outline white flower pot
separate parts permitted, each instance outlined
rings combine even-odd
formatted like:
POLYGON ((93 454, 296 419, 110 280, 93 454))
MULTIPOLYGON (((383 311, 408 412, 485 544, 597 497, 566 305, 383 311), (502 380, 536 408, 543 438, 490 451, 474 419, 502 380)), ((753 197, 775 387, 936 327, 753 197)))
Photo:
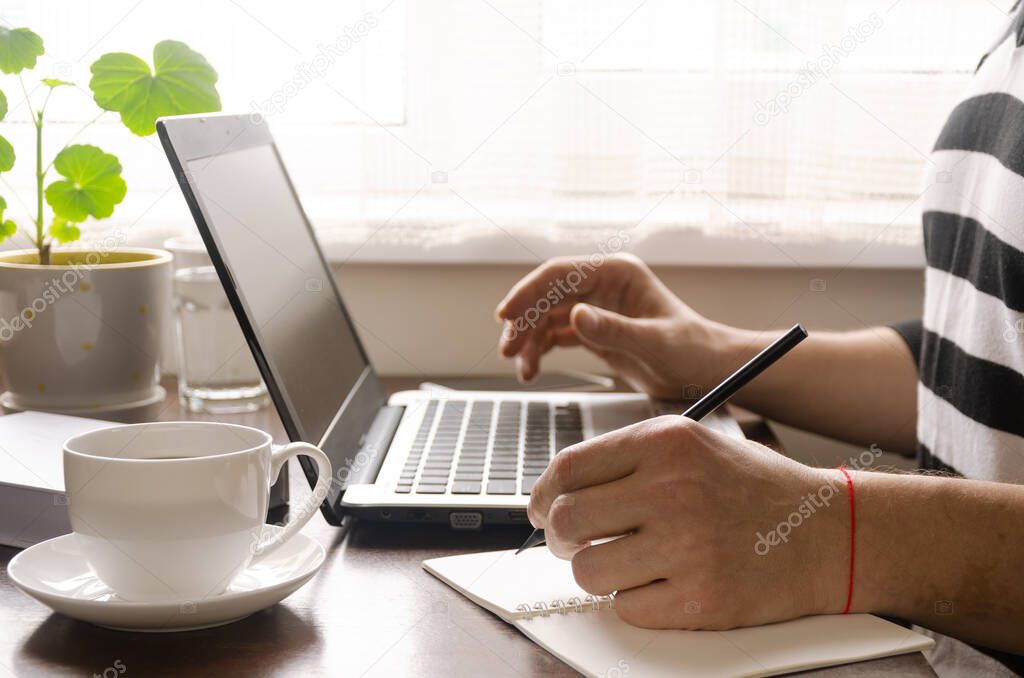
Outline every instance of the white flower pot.
POLYGON ((35 250, 0 252, 0 382, 6 390, 4 405, 24 409, 65 410, 84 408, 103 409, 151 399, 158 392, 160 346, 171 293, 171 254, 157 249, 120 248, 110 252, 59 249, 52 252, 52 265, 40 266, 35 250))

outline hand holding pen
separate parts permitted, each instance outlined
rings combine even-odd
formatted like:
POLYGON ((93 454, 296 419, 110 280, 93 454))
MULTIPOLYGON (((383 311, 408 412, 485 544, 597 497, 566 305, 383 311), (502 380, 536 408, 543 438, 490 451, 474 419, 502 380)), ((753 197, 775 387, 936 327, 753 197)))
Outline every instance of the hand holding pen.
MULTIPOLYGON (((741 388, 752 380, 807 337, 807 331, 797 323, 784 335, 763 350, 742 366, 684 412, 681 416, 697 421, 708 415, 722 405, 741 388)), ((525 549, 546 543, 543 529, 536 529, 516 552, 520 553, 525 549)))

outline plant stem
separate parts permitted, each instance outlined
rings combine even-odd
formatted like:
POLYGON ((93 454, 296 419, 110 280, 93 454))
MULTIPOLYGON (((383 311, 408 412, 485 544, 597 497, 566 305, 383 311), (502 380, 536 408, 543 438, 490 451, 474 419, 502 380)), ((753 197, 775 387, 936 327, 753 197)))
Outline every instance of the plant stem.
POLYGON ((45 173, 42 164, 42 141, 43 109, 37 113, 32 107, 30 97, 23 78, 20 74, 18 78, 36 133, 36 165, 37 215, 35 221, 35 244, 39 254, 39 263, 47 266, 50 262, 49 243, 44 242, 44 233, 43 184, 45 173))
POLYGON ((36 179, 37 201, 36 235, 37 245, 40 250, 40 263, 45 264, 49 262, 43 262, 43 245, 42 241, 43 237, 43 188, 42 159, 42 125, 38 118, 34 120, 36 130, 36 179))
POLYGON ((39 260, 41 265, 49 265, 50 261, 49 243, 44 243, 44 208, 43 204, 44 194, 43 184, 45 175, 45 171, 43 167, 42 152, 43 110, 41 109, 34 119, 36 131, 36 179, 37 201, 36 236, 36 242, 39 252, 39 260))

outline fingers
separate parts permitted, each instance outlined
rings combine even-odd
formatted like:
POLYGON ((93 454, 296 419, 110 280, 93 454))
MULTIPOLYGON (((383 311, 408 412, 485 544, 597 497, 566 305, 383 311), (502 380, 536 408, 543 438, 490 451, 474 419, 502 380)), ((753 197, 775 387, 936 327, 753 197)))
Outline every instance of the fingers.
POLYGON ((516 358, 517 377, 521 383, 528 383, 539 373, 541 357, 550 350, 553 342, 551 332, 533 332, 516 358))
MULTIPOLYGON (((634 257, 620 253, 609 257, 600 264, 593 264, 590 257, 566 257, 551 259, 535 269, 517 283, 495 309, 496 318, 505 321, 498 351, 503 357, 512 357, 520 354, 532 339, 538 348, 561 344, 557 341, 548 342, 547 333, 569 326, 569 315, 580 300, 608 296, 621 304, 626 297, 634 300, 626 304, 642 315, 648 315, 651 309, 659 306, 658 298, 669 293, 660 287, 653 296, 648 293, 657 280, 642 262, 634 257)), ((634 334, 648 334, 646 325, 641 320, 635 326, 632 319, 594 307, 600 314, 591 324, 596 328, 584 344, 593 349, 598 346, 618 349, 616 339, 619 329, 631 347, 644 339, 634 334)), ((523 361, 526 371, 536 373, 535 364, 544 350, 523 361)), ((560 335, 557 339, 567 339, 569 335, 560 335)), ((585 315, 583 322, 591 318, 585 315)))
POLYGON ((629 324, 637 321, 590 306, 583 310, 579 322, 589 328, 590 336, 581 337, 579 328, 570 324, 570 317, 579 300, 588 298, 598 286, 598 279, 612 280, 612 288, 618 286, 623 292, 629 289, 631 275, 643 267, 637 260, 623 256, 609 257, 601 276, 587 257, 572 257, 552 259, 531 272, 512 288, 496 309, 496 317, 505 321, 499 345, 499 354, 506 358, 515 356, 517 375, 520 381, 528 382, 538 374, 541 357, 554 346, 583 344, 596 351, 600 346, 618 350, 616 337, 623 337, 630 347, 643 340, 636 336, 643 328, 629 324))
POLYGON ((676 586, 668 581, 661 580, 625 590, 621 589, 616 593, 614 607, 619 618, 632 625, 647 628, 700 628, 699 607, 692 607, 697 602, 681 595, 676 586))
POLYGON ((593 540, 624 535, 638 528, 650 513, 650 504, 635 499, 643 490, 627 478, 616 482, 607 483, 560 495, 554 499, 548 513, 545 537, 550 550, 559 557, 568 558, 593 540))
POLYGON ((580 340, 573 329, 569 326, 562 328, 551 330, 552 346, 568 347, 581 346, 580 340))
POLYGON ((540 300, 546 298, 553 302, 562 299, 572 299, 588 293, 596 283, 597 276, 585 274, 587 267, 592 270, 587 257, 562 257, 551 259, 535 269, 518 282, 498 305, 495 310, 496 317, 500 320, 514 319, 524 315, 531 308, 536 308, 540 300), (565 281, 573 274, 570 285, 565 281))
POLYGON ((569 309, 556 309, 542 318, 537 327, 519 335, 511 329, 511 323, 506 323, 506 330, 503 334, 499 350, 502 355, 508 356, 515 355, 517 376, 520 382, 527 383, 539 373, 541 358, 556 345, 565 347, 581 345, 573 329, 568 325, 569 309))
POLYGON ((612 482, 631 474, 637 467, 642 451, 637 444, 637 436, 647 423, 641 422, 599 436, 565 449, 557 454, 534 486, 528 510, 529 517, 535 527, 542 528, 546 526, 548 513, 554 499, 560 495, 594 485, 612 482))
POLYGON ((542 335, 551 330, 564 328, 569 326, 570 305, 552 307, 548 312, 533 319, 529 319, 521 317, 505 321, 499 344, 499 353, 505 357, 511 357, 517 355, 532 336, 540 334, 542 335))
POLYGON ((578 551, 572 559, 573 574, 576 581, 586 592, 596 595, 604 595, 646 585, 670 575, 670 565, 657 554, 657 546, 651 538, 643 534, 632 534, 614 540, 590 546, 578 551))
POLYGON ((570 324, 583 344, 595 350, 604 349, 608 350, 645 353, 650 352, 656 338, 652 335, 650 323, 644 319, 627 317, 621 314, 584 303, 577 303, 572 307, 570 315, 570 324))
POLYGON ((541 358, 554 347, 572 347, 582 345, 571 328, 566 327, 558 330, 552 330, 547 333, 544 340, 539 346, 531 347, 530 344, 536 344, 532 339, 516 358, 516 371, 518 380, 522 383, 528 383, 539 373, 541 358))

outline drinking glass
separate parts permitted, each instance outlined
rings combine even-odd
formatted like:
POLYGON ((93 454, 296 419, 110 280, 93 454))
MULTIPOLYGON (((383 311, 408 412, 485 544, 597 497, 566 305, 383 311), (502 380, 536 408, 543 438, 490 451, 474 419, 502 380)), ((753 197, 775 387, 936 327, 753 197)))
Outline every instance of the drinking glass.
POLYGON ((190 412, 223 413, 254 411, 268 405, 268 394, 213 266, 187 266, 174 271, 174 279, 179 401, 190 412))

